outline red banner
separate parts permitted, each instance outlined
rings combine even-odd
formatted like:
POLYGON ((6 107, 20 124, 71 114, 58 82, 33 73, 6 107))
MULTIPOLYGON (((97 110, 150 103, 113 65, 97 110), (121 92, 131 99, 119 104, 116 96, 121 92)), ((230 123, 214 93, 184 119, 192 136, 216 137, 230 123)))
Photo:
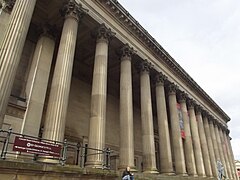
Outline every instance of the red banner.
POLYGON ((183 117, 180 104, 177 103, 178 115, 179 119, 179 123, 181 134, 181 136, 184 140, 186 136, 185 135, 184 126, 183 117))
POLYGON ((181 136, 184 140, 186 138, 185 131, 183 130, 181 130, 181 136))
POLYGON ((57 157, 60 157, 61 151, 62 146, 58 144, 48 143, 50 142, 45 142, 34 139, 30 139, 16 136, 15 139, 13 147, 13 151, 23 152, 28 153, 41 155, 57 157))

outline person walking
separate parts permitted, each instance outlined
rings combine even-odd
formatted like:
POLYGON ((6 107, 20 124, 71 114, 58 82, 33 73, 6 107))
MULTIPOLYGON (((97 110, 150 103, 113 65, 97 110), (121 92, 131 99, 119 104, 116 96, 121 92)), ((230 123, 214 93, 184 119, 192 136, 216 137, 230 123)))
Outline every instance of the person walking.
POLYGON ((220 160, 218 158, 217 163, 218 176, 218 180, 222 180, 224 176, 225 179, 224 168, 220 160))
POLYGON ((122 180, 134 180, 134 178, 133 173, 131 173, 129 165, 124 171, 122 175, 122 180))

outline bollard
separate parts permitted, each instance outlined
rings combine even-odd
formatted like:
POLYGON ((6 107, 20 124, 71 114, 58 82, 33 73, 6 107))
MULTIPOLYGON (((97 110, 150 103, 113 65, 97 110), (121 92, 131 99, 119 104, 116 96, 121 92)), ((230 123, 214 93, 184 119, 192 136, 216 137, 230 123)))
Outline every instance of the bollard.
POLYGON ((79 164, 79 160, 80 148, 80 143, 78 141, 77 146, 77 157, 75 165, 78 165, 79 164))
POLYGON ((60 162, 62 166, 64 166, 66 162, 67 156, 67 145, 68 147, 67 143, 67 139, 65 139, 63 143, 62 157, 60 158, 60 162))
POLYGON ((4 141, 3 150, 2 148, 1 157, 2 159, 6 159, 6 156, 8 148, 9 140, 12 132, 12 128, 9 128, 8 132, 7 133, 6 139, 4 141))
POLYGON ((82 146, 81 149, 81 153, 80 158, 81 156, 80 163, 80 167, 83 168, 84 168, 86 159, 87 157, 86 153, 87 149, 86 150, 87 147, 82 146))
POLYGON ((103 150, 104 156, 104 160, 103 169, 110 169, 110 155, 111 151, 110 148, 106 148, 103 150))
POLYGON ((111 151, 110 148, 107 148, 106 151, 107 151, 106 154, 107 158, 106 156, 107 163, 106 161, 106 168, 109 169, 110 169, 110 155, 111 151))

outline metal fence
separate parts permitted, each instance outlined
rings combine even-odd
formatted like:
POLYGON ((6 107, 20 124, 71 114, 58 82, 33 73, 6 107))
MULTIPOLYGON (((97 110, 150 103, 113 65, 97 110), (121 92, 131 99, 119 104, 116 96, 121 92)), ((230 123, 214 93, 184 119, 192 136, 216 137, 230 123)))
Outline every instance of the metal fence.
POLYGON ((1 152, 0 159, 3 159, 2 160, 15 158, 16 159, 26 159, 31 160, 37 162, 49 162, 47 161, 41 161, 41 159, 49 160, 53 160, 56 163, 58 163, 64 166, 66 163, 68 159, 68 152, 73 152, 76 154, 75 161, 75 165, 82 167, 84 167, 86 161, 89 156, 99 154, 103 156, 102 169, 110 169, 110 156, 111 152, 110 148, 101 149, 97 149, 81 145, 80 143, 72 143, 67 141, 67 139, 66 139, 62 142, 58 141, 54 141, 37 137, 26 135, 14 132, 13 132, 11 128, 8 131, 0 129, 0 154, 1 152), (60 148, 60 152, 58 156, 46 155, 42 153, 34 152, 24 152, 13 150, 16 146, 16 139, 22 139, 25 138, 30 141, 55 146, 60 148), (90 150, 91 154, 87 153, 88 150, 90 150))

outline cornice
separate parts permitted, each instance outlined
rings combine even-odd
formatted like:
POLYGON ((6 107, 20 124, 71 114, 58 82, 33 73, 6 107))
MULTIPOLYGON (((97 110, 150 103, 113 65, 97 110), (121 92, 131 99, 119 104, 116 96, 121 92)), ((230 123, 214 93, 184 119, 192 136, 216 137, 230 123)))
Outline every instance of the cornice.
POLYGON ((224 117, 226 121, 230 121, 229 117, 213 100, 192 78, 191 77, 169 54, 138 22, 129 13, 117 0, 96 0, 99 4, 105 8, 110 13, 115 17, 117 21, 118 21, 125 26, 128 30, 132 32, 134 36, 140 40, 143 44, 144 46, 148 48, 159 58, 179 77, 187 84, 197 93, 205 100, 209 103, 209 105, 214 107, 214 111, 215 110, 224 117))

